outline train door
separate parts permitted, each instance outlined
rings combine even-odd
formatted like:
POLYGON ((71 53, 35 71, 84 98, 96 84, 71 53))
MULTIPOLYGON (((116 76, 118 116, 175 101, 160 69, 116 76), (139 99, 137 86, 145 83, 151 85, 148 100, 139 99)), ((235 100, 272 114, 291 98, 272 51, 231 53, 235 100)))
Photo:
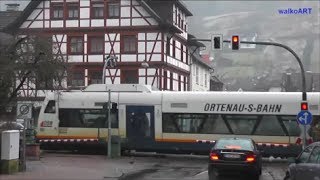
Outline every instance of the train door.
POLYGON ((151 148, 155 141, 154 126, 154 106, 126 106, 126 132, 128 140, 128 144, 130 148, 135 149, 146 149, 151 148))

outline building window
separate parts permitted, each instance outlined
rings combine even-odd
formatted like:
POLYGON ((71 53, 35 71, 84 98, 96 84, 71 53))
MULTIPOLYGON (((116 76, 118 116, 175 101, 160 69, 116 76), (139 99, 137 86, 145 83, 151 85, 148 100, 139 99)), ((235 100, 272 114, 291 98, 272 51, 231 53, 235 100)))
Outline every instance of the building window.
POLYGON ((138 84, 139 82, 138 74, 138 70, 121 70, 121 84, 138 84))
POLYGON ((175 47, 176 43, 174 39, 173 41, 172 57, 175 58, 176 58, 176 54, 175 49, 176 51, 176 45, 175 47))
POLYGON ((119 18, 120 16, 120 2, 118 1, 114 1, 116 2, 109 2, 108 5, 108 18, 119 18))
POLYGON ((182 76, 178 75, 178 91, 181 91, 181 77, 182 76))
POLYGON ((121 49, 122 53, 136 53, 137 51, 137 39, 136 35, 123 35, 121 38, 121 49))
POLYGON ((104 38, 103 36, 101 37, 89 37, 89 52, 92 54, 100 54, 104 52, 104 38))
POLYGON ((199 67, 196 67, 196 84, 199 84, 199 67))
POLYGON ((207 73, 205 73, 204 80, 204 84, 206 88, 207 86, 207 73))
POLYGON ((67 5, 68 19, 78 19, 79 17, 79 4, 77 3, 70 3, 68 4, 67 5))
POLYGON ((186 49, 186 64, 189 64, 188 60, 189 54, 188 53, 188 49, 186 49))
POLYGON ((187 91, 187 78, 188 77, 184 76, 184 91, 187 91))
POLYGON ((102 82, 102 72, 98 71, 96 72, 92 71, 94 72, 90 72, 89 75, 90 75, 88 84, 101 84, 102 82))
POLYGON ((85 77, 83 72, 73 72, 71 76, 71 86, 76 87, 80 86, 84 86, 85 84, 84 79, 85 77))
POLYGON ((180 27, 183 31, 184 29, 184 20, 181 20, 181 27, 180 27))
POLYGON ((69 50, 69 54, 83 54, 83 37, 70 37, 68 43, 69 41, 69 46, 68 44, 69 50))
POLYGON ((171 71, 170 76, 170 90, 173 91, 173 73, 171 71))
POLYGON ((48 77, 43 77, 37 76, 36 79, 36 89, 39 90, 46 90, 53 89, 53 80, 51 79, 46 78, 48 77))
POLYGON ((163 77, 164 83, 163 90, 167 90, 167 71, 164 71, 164 73, 163 77))
POLYGON ((184 62, 184 51, 183 44, 181 44, 181 62, 184 62))
POLYGON ((181 25, 181 17, 179 13, 178 18, 178 26, 180 29, 181 25))
POLYGON ((105 11, 104 9, 105 5, 104 7, 104 2, 94 2, 93 4, 92 2, 91 14, 91 18, 98 19, 104 18, 104 11, 105 11))
POLYGON ((167 37, 166 46, 166 55, 170 55, 170 39, 171 38, 167 37))
POLYGON ((63 8, 63 3, 53 3, 55 4, 51 4, 51 19, 56 19, 54 20, 63 19, 64 16, 63 11, 64 13, 63 8))

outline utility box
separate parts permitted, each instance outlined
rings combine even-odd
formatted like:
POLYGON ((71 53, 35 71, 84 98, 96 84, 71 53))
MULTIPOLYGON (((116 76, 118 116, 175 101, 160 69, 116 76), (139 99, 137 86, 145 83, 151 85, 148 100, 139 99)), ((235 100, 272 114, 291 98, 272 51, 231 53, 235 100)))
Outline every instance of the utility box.
POLYGON ((17 130, 11 130, 7 131, 3 131, 2 133, 1 150, 1 160, 10 160, 19 159, 19 148, 20 132, 17 130))

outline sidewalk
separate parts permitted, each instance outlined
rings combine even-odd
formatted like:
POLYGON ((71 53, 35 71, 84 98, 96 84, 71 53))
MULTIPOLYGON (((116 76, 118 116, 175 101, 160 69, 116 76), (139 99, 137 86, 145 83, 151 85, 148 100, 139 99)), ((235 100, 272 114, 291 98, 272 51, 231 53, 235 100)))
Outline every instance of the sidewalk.
POLYGON ((144 170, 157 165, 155 164, 159 163, 151 158, 135 157, 123 157, 115 159, 109 159, 105 156, 101 155, 83 155, 67 154, 45 153, 39 161, 27 161, 27 172, 19 173, 11 175, 0 175, 0 180, 55 180, 60 179, 99 180, 115 180, 127 176, 136 172, 143 172, 144 170))

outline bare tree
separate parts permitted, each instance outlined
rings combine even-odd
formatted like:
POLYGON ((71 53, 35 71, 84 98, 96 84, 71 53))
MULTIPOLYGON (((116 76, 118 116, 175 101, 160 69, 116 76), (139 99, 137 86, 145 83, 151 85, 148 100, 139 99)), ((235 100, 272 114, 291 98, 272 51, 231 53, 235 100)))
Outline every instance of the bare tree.
POLYGON ((67 67, 65 61, 61 55, 59 55, 52 45, 52 37, 34 36, 15 36, 15 37, 8 35, 4 36, 2 32, 0 39, 0 114, 4 112, 6 107, 11 104, 15 104, 20 91, 23 88, 28 88, 35 91, 40 89, 53 90, 58 88, 61 89, 62 85, 62 79, 64 78, 67 67))

